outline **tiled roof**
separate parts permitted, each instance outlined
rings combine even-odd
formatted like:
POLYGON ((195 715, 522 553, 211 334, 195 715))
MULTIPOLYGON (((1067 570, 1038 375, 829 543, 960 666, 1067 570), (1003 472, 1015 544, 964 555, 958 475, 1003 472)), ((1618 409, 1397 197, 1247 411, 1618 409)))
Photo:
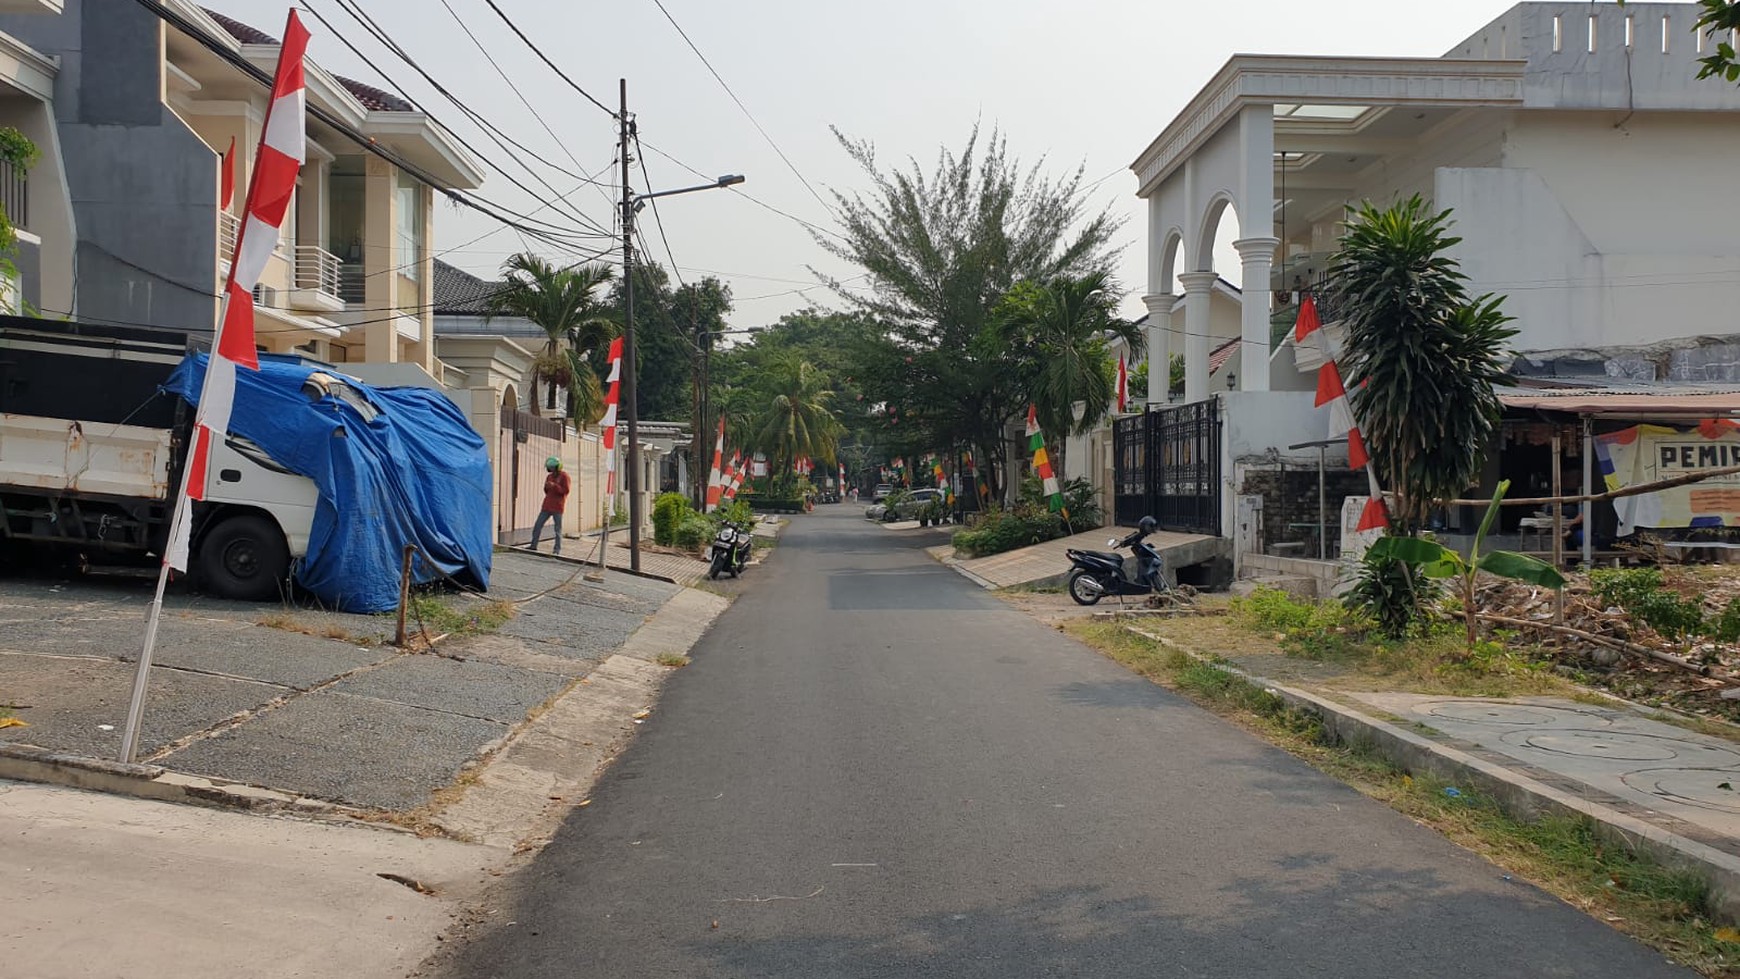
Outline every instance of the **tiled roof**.
MULTIPOLYGON (((415 107, 399 96, 363 82, 341 76, 333 76, 370 111, 415 112, 415 107)), ((207 8, 201 9, 241 44, 277 45, 278 39, 249 25, 207 8)))
POLYGON ((488 313, 487 298, 499 289, 499 283, 489 282, 440 260, 434 259, 433 299, 435 315, 459 315, 480 316, 488 313))
POLYGON ((343 86, 367 108, 372 111, 410 112, 415 111, 415 107, 401 97, 374 86, 342 76, 334 76, 343 86))
POLYGON ((265 44, 274 45, 279 43, 278 39, 249 25, 207 8, 202 8, 204 12, 222 27, 239 42, 245 44, 265 44))
POLYGON ((1211 375, 1225 364, 1239 348, 1240 338, 1235 337, 1212 350, 1209 359, 1209 371, 1211 375))

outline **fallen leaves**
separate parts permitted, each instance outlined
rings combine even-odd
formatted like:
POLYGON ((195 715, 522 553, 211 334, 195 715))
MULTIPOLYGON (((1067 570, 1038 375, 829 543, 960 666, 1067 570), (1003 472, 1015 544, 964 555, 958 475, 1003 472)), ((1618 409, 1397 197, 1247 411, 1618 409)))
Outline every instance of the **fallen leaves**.
POLYGON ((29 724, 21 719, 14 717, 0 718, 0 729, 29 727, 29 724))

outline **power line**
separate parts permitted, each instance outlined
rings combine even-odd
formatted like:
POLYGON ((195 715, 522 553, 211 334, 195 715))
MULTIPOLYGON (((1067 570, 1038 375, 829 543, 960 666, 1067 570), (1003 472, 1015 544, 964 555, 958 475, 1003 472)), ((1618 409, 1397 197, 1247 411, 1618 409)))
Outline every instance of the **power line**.
MULTIPOLYGON (((846 242, 845 237, 832 230, 813 223, 770 204, 734 186, 724 188, 729 192, 745 199, 771 212, 788 219, 804 227, 814 233, 828 235, 846 242)), ((704 180, 711 181, 716 180, 716 176, 710 176, 684 162, 668 152, 649 142, 643 142, 644 149, 652 151, 690 173, 704 180)))
MULTIPOLYGON (((510 145, 552 168, 569 176, 584 179, 582 174, 571 173, 552 163, 501 130, 467 105, 440 83, 394 40, 353 0, 335 0, 340 7, 367 32, 420 76, 442 96, 476 124, 484 134, 553 196, 559 192, 533 168, 515 157, 510 145)), ((302 0, 303 6, 342 43, 390 86, 403 94, 406 90, 311 6, 313 0, 302 0)), ((538 192, 527 186, 464 138, 455 134, 455 139, 519 189, 536 199, 540 197, 538 192)), ((561 213, 602 234, 608 234, 597 221, 571 207, 561 213)), ((407 96, 412 105, 439 125, 439 120, 423 106, 407 96)), ((540 223, 557 227, 540 219, 540 223)))
POLYGON ((532 51, 567 84, 595 106, 614 119, 618 118, 618 113, 594 97, 570 77, 547 56, 531 40, 497 4, 494 0, 485 0, 485 2, 528 48, 532 51))
POLYGON ((671 14, 661 0, 654 0, 655 5, 676 30, 688 46, 779 157, 825 210, 831 213, 833 207, 820 195, 758 121, 671 14))
MULTIPOLYGON (((533 116, 544 130, 579 170, 584 171, 584 167, 569 149, 518 86, 501 66, 448 0, 440 0, 443 6, 480 53, 533 116)), ((614 210, 616 203, 606 188, 615 189, 615 184, 598 182, 595 174, 585 179, 599 188, 600 193, 604 195, 607 203, 614 210)))

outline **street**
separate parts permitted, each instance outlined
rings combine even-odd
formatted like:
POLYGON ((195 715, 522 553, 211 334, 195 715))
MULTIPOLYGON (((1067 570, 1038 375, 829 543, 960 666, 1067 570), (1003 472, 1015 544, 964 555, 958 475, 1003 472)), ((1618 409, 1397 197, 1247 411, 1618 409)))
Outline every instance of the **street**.
POLYGON ((1688 976, 1653 952, 1255 738, 1029 619, 928 558, 920 546, 938 535, 889 531, 863 520, 860 506, 835 506, 792 521, 774 554, 670 683, 639 737, 536 861, 513 879, 490 929, 441 967, 453 979, 633 976, 1580 976, 1688 976))

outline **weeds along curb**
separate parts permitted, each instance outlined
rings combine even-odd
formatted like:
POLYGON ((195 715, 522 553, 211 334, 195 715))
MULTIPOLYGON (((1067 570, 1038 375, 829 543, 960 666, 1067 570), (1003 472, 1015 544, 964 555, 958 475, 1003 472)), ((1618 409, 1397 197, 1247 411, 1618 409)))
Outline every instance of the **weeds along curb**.
POLYGON ((1548 815, 1591 820, 1599 837, 1635 851, 1668 868, 1698 874, 1710 885, 1710 911, 1724 924, 1740 924, 1740 858, 1598 804, 1593 803, 1315 694, 1279 684, 1202 655, 1179 643, 1130 625, 1125 630, 1182 654, 1258 691, 1278 697, 1290 707, 1315 715, 1322 725, 1326 742, 1379 756, 1403 771, 1465 786, 1490 798, 1509 817, 1529 823, 1548 815))

